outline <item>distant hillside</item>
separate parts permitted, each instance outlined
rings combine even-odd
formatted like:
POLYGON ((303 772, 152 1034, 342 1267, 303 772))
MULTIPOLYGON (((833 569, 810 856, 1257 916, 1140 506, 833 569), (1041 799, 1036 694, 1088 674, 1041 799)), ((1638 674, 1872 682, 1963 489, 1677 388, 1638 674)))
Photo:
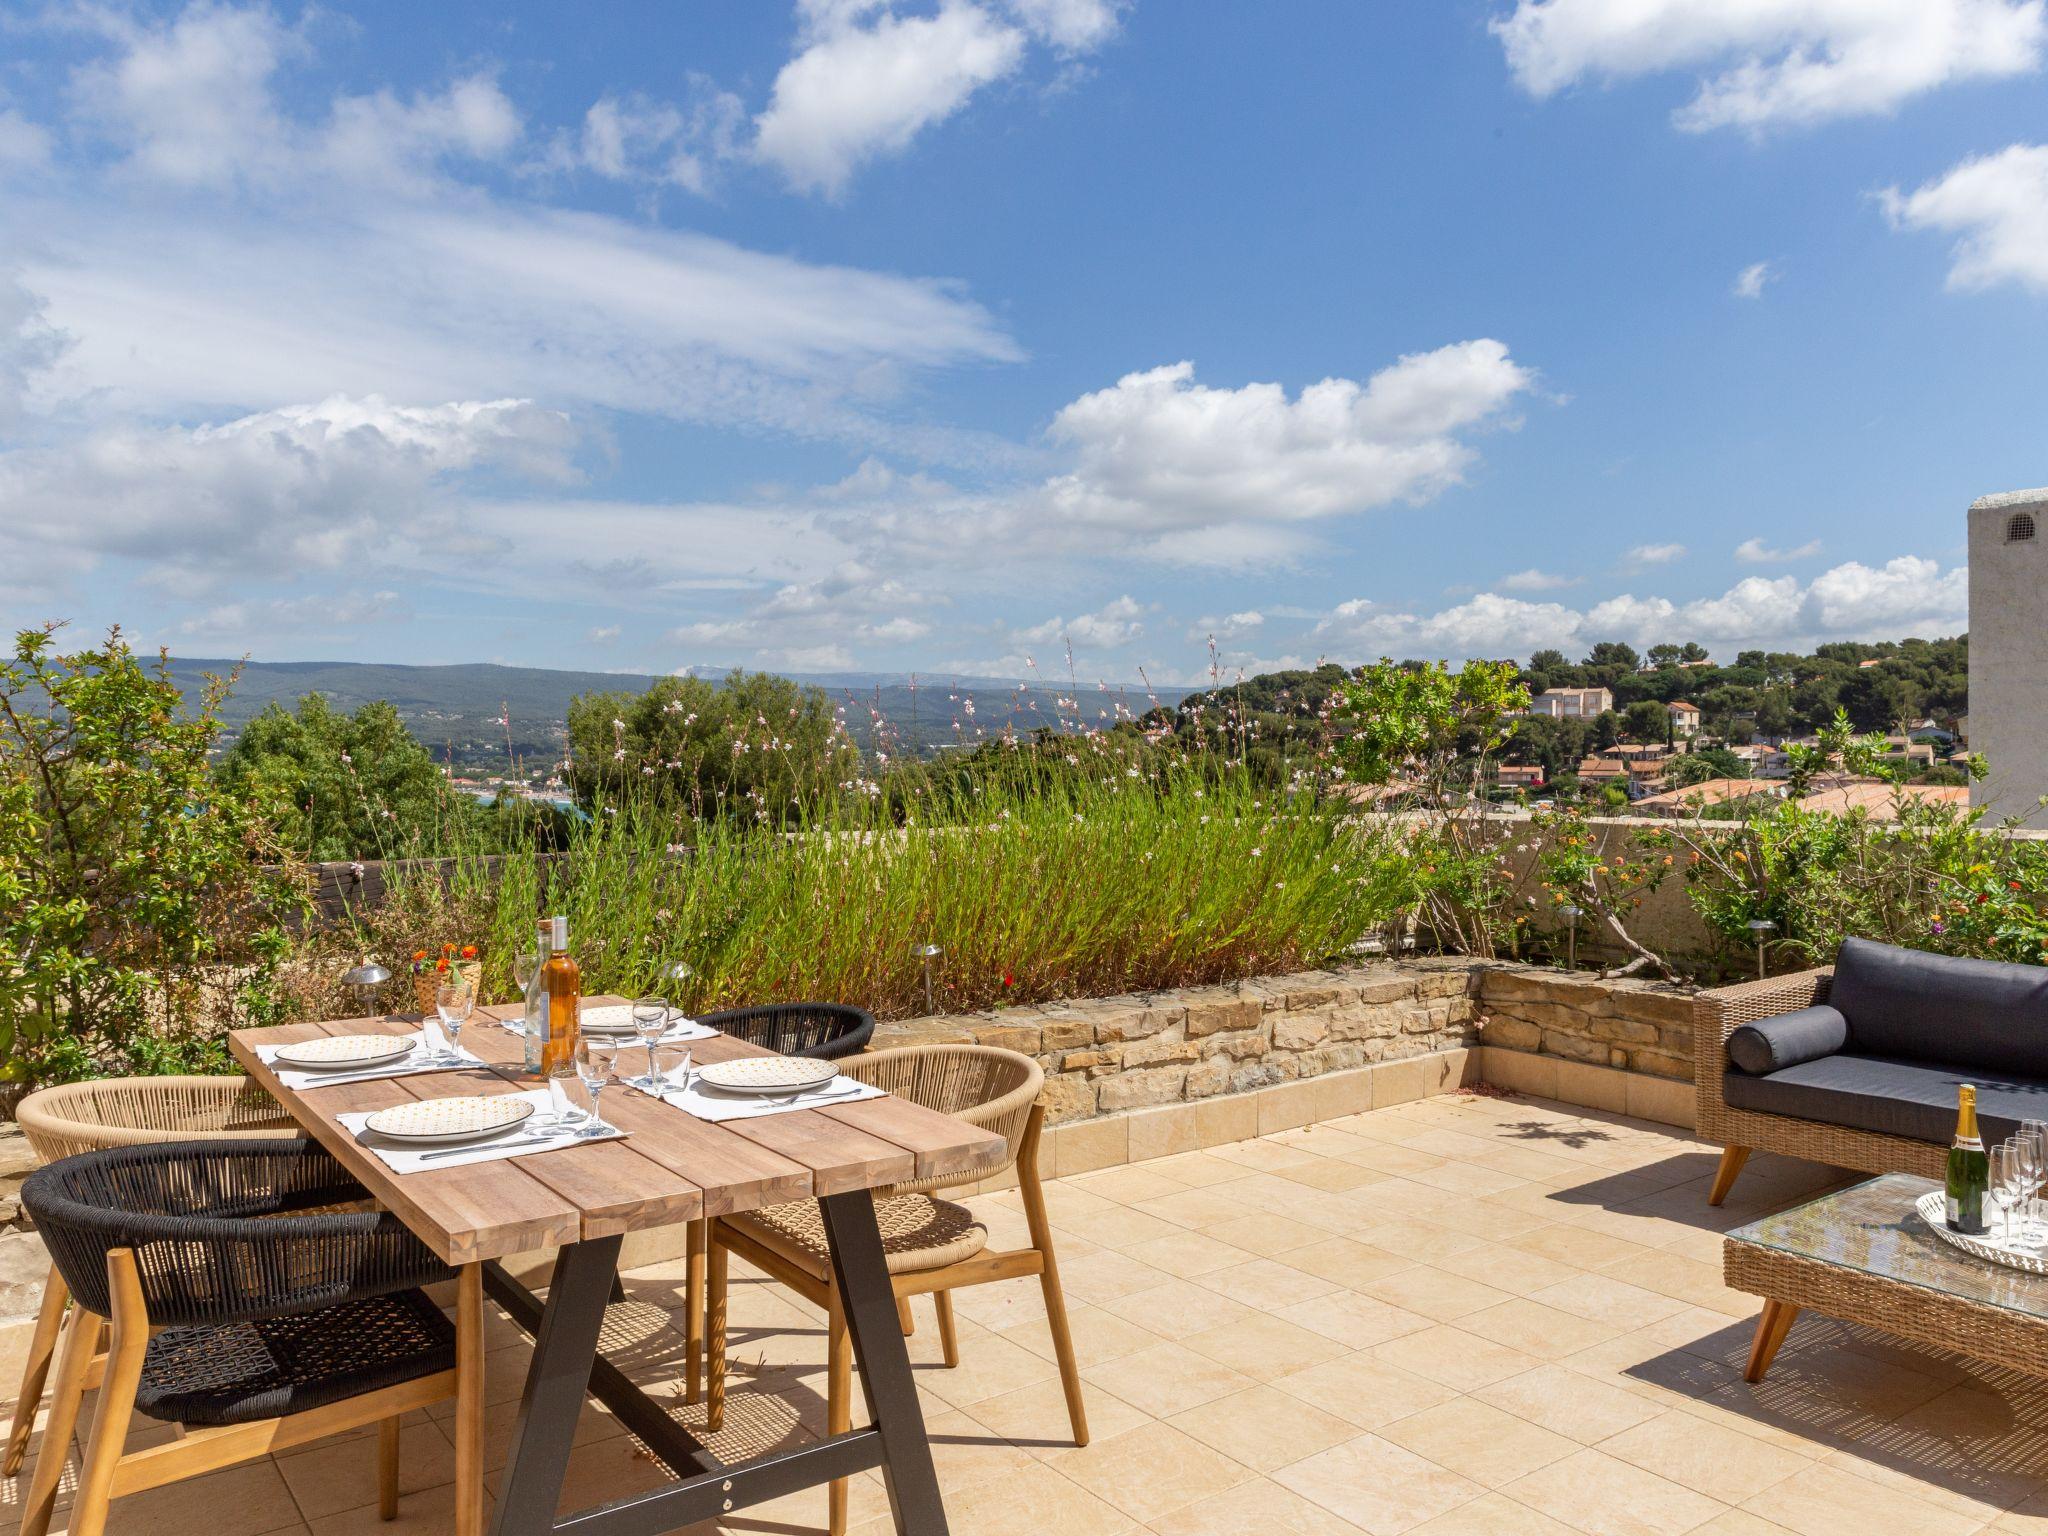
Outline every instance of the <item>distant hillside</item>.
MULTIPOLYGON (((482 664, 415 666, 336 662, 248 662, 224 710, 229 736, 274 701, 290 708, 301 695, 318 691, 336 708, 352 710, 374 700, 388 700, 435 755, 463 767, 499 772, 507 766, 507 710, 511 750, 525 767, 554 762, 564 747, 566 710, 573 695, 594 692, 639 693, 656 681, 647 675, 541 669, 482 664)), ((1025 731, 1059 721, 1055 690, 998 679, 918 676, 914 691, 907 673, 786 674, 822 689, 843 707, 849 730, 863 747, 873 747, 877 714, 901 750, 926 753, 953 742, 996 734, 1009 725, 1025 731)), ((1132 717, 1142 715, 1153 700, 1174 704, 1189 690, 1131 687, 1109 693, 1084 689, 1079 702, 1089 724, 1113 721, 1117 699, 1132 717)), ((172 673, 189 694, 202 685, 205 673, 226 675, 239 664, 229 659, 173 658, 172 673)))

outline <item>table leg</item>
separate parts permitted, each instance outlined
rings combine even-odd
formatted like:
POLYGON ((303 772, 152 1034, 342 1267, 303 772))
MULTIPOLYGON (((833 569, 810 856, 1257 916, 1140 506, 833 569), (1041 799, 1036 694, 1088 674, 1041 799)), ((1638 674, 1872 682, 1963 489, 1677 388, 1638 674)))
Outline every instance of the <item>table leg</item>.
POLYGON ((1750 1355, 1743 1375, 1745 1381, 1753 1384, 1762 1381, 1800 1310, 1796 1305, 1768 1298, 1759 1317, 1750 1355))
POLYGON ((555 1529, 555 1512, 589 1383, 622 1240, 615 1236, 562 1246, 554 1265, 493 1519, 493 1536, 546 1536, 555 1529))
MULTIPOLYGON (((456 1401, 454 1424, 456 1486, 455 1499, 455 1536, 482 1536, 484 1405, 484 1331, 482 1265, 474 1262, 458 1270, 456 1401)), ((396 1482, 391 1485, 395 1508, 396 1482)))
POLYGON ((823 1198, 820 1203, 832 1254, 832 1268, 870 1416, 882 1443, 882 1466, 898 1536, 948 1536, 948 1527, 887 1269, 870 1191, 858 1190, 823 1198))

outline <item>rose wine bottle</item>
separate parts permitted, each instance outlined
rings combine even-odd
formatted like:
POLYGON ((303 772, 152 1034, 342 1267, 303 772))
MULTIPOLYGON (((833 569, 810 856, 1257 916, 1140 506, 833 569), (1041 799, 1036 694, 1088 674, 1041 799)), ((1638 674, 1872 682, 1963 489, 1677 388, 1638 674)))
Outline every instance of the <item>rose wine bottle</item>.
POLYGON ((553 918, 549 957, 541 972, 542 991, 545 995, 545 1038, 542 1044, 541 1064, 543 1073, 550 1074, 574 1062, 579 1030, 580 994, 581 985, 580 970, 568 953, 567 918, 558 916, 553 918))
POLYGON ((1948 1154, 1946 1169, 1946 1221, 1951 1230, 1968 1235, 1981 1235, 1985 1232, 1984 1205, 1989 1179, 1988 1157, 1980 1136, 1976 1112, 1976 1087, 1966 1084, 1959 1086, 1959 1108, 1956 1135, 1948 1154))

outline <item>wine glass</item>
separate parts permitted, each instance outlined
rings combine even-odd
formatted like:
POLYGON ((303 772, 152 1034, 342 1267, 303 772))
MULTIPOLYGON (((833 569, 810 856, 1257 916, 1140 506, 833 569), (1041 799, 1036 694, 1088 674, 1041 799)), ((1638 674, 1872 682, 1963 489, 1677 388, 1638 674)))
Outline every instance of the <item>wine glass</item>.
POLYGON ((657 997, 641 997, 632 1004, 632 1020, 635 1032, 645 1047, 647 1055, 647 1070, 643 1076, 629 1080, 632 1085, 658 1097, 666 1083, 659 1069, 658 1043, 669 1027, 671 1011, 665 1000, 657 997))
POLYGON ((473 985, 452 974, 436 986, 436 1010, 448 1047, 447 1052, 436 1052, 437 1059, 446 1062, 463 1060, 459 1044, 460 1032, 475 1007, 476 991, 473 985))
POLYGON ((1987 1197, 1998 1206, 2002 1216, 2000 1240, 2009 1244, 2013 1241, 2013 1212, 2025 1197, 2025 1168, 2018 1137, 2013 1137, 1993 1148, 1989 1157, 1987 1197))
POLYGON ((2020 1180, 2019 1199, 2021 1220, 2018 1240, 2026 1246, 2038 1246, 2048 1235, 2048 1229, 2034 1213, 2033 1198, 2044 1176, 2048 1176, 2048 1140, 2040 1132, 2023 1127, 2008 1143, 2017 1148, 2016 1169, 2020 1180))
MULTIPOLYGON (((522 989, 522 999, 530 1003, 533 990, 537 984, 540 958, 536 950, 525 950, 515 953, 515 972, 522 989)), ((523 1016, 519 1026, 522 1033, 526 1030, 523 1016)))
POLYGON ((589 1120, 579 1134, 585 1138, 609 1135, 614 1131, 601 1117, 600 1096, 603 1087, 611 1079, 618 1042, 583 1033, 578 1040, 575 1055, 576 1072, 589 1094, 591 1103, 589 1120))

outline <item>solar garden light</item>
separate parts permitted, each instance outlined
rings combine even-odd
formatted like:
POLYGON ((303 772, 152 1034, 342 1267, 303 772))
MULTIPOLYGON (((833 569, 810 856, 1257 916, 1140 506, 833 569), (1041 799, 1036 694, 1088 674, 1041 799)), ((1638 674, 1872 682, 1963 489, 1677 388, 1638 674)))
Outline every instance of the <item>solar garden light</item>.
POLYGON ((1568 904, 1560 908, 1560 914, 1568 920, 1568 970, 1576 971, 1576 922, 1583 914, 1583 909, 1576 905, 1568 904))
POLYGON ((932 972, 933 962, 943 954, 942 948, 936 944, 926 943, 916 948, 913 953, 922 963, 927 1016, 935 1014, 932 972))
POLYGON ((1769 934, 1777 932, 1778 926, 1774 921, 1766 919, 1756 919, 1748 922, 1745 926, 1752 935, 1757 949, 1757 973, 1759 979, 1764 979, 1766 972, 1765 948, 1769 934))
POLYGON ((363 1017, 370 1016, 377 989, 390 980, 392 973, 380 963, 365 958, 362 962, 344 972, 340 979, 343 986, 357 990, 363 1017))

